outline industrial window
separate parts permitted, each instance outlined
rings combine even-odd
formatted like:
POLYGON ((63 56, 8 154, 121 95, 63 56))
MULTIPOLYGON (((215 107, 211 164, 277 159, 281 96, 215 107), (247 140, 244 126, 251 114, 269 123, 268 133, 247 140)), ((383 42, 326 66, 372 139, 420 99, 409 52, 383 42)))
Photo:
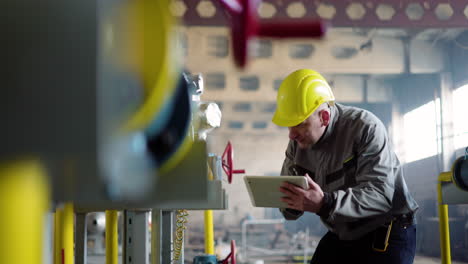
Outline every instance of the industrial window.
POLYGON ((282 82, 282 79, 277 79, 273 81, 273 87, 275 91, 276 89, 276 92, 279 88, 282 82))
POLYGON ((259 78, 256 76, 249 76, 245 77, 241 77, 240 80, 240 87, 242 90, 249 91, 254 91, 259 89, 259 78))
POLYGON ((230 121, 228 125, 230 129, 242 129, 244 127, 244 123, 240 121, 230 121))
POLYGON ((272 41, 270 40, 257 40, 256 44, 255 42, 254 57, 259 58, 270 58, 272 55, 272 41))
POLYGON ((255 129, 265 129, 267 126, 268 125, 267 122, 263 121, 255 121, 254 123, 253 121, 252 127, 255 129))
POLYGON ((407 163, 415 161, 436 155, 440 149, 439 147, 440 136, 438 131, 439 127, 440 105, 440 100, 437 99, 419 107, 403 115, 405 143, 405 160, 407 163))
POLYGON ((276 103, 265 103, 261 105, 261 111, 267 113, 271 113, 275 112, 276 108, 276 103))
POLYGON ((220 35, 211 35, 213 36, 208 36, 208 43, 209 49, 208 51, 209 55, 216 57, 222 58, 227 57, 228 53, 228 39, 226 36, 220 35))
POLYGON ((252 109, 252 105, 249 103, 244 102, 240 103, 236 103, 233 108, 235 110, 233 111, 240 112, 250 112, 252 109))
POLYGON ((289 55, 291 58, 298 59, 306 59, 310 57, 313 53, 315 49, 313 45, 311 44, 294 44, 289 47, 289 55))
POLYGON ((220 110, 223 110, 223 102, 219 101, 215 101, 215 102, 218 106, 220 110))
POLYGON ((468 147, 468 107, 467 103, 468 93, 468 84, 454 90, 453 94, 454 120, 453 119, 454 125, 454 145, 456 149, 468 147))
POLYGON ((207 73, 205 78, 206 88, 209 90, 220 90, 225 88, 225 77, 224 73, 207 73))

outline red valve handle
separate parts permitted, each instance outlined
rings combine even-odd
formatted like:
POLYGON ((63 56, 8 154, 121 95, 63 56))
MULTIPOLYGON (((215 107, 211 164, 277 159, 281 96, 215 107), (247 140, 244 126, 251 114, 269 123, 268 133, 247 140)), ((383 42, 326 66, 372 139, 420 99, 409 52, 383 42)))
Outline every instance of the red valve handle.
POLYGON ((305 20, 292 23, 288 22, 277 22, 261 23, 256 14, 257 0, 219 0, 219 1, 228 14, 228 19, 231 24, 232 43, 234 54, 234 59, 237 66, 241 68, 246 66, 248 55, 248 43, 251 38, 256 36, 265 37, 275 37, 279 38, 296 37, 319 37, 324 35, 326 30, 325 24, 319 20, 309 21, 311 20, 305 20))
POLYGON ((232 178, 233 174, 240 174, 245 173, 245 170, 241 169, 233 169, 233 150, 232 146, 230 142, 229 141, 226 147, 222 156, 222 165, 223 169, 227 175, 229 184, 230 183, 232 183, 232 178))
POLYGON ((236 247, 235 240, 231 240, 231 251, 229 255, 223 260, 220 262, 223 264, 227 264, 229 263, 229 259, 231 260, 231 264, 236 264, 236 247))
POLYGON ((235 240, 231 240, 231 264, 236 264, 236 247, 235 240))

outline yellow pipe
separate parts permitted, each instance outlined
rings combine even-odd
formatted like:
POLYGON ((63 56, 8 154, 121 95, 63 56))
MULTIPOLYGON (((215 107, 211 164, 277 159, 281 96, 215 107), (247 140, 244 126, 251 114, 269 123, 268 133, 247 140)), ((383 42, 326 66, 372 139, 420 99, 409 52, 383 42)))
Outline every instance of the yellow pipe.
POLYGON ((444 172, 439 175, 438 180, 440 182, 451 182, 452 180, 452 172, 444 172))
MULTIPOLYGON (((205 210, 204 213, 204 217, 205 237, 205 253, 208 254, 214 255, 214 232, 213 219, 213 215, 212 210, 205 210)), ((208 176, 208 180, 212 181, 214 177, 212 171, 211 167, 207 163, 208 176)))
POLYGON ((43 262, 43 248, 45 219, 49 204, 49 188, 45 171, 38 160, 18 160, 11 162, 0 162, 0 210, 1 214, 0 221, 0 263, 17 263, 38 264, 43 262))
POLYGON ((61 234, 62 238, 61 239, 61 251, 63 264, 74 264, 74 208, 72 203, 65 203, 61 220, 61 225, 62 229, 61 234))
POLYGON ((442 182, 450 182, 452 177, 452 172, 444 172, 439 175, 437 187, 438 196, 439 218, 440 239, 441 257, 442 264, 450 264, 451 262, 450 239, 449 228, 448 205, 443 203, 442 196, 442 182))
POLYGON ((213 223, 213 217, 212 210, 205 210, 204 213, 205 234, 205 253, 207 254, 214 255, 214 235, 213 228, 214 230, 213 223))
POLYGON ((118 264, 118 211, 112 210, 106 210, 105 214, 106 216, 106 264, 118 264))
POLYGON ((63 209, 57 208, 54 217, 54 264, 61 264, 62 262, 62 255, 61 251, 62 239, 62 229, 63 231, 62 225, 63 209))

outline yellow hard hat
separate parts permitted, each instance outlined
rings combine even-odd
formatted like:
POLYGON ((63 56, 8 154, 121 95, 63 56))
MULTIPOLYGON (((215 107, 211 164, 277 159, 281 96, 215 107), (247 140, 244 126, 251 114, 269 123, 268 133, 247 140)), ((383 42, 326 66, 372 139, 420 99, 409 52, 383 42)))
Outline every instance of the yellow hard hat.
POLYGON ((277 126, 290 127, 298 125, 306 119, 322 104, 326 102, 334 102, 335 98, 328 83, 322 75, 315 71, 307 69, 302 69, 293 72, 284 79, 279 88, 277 96, 277 107, 272 120, 277 126))

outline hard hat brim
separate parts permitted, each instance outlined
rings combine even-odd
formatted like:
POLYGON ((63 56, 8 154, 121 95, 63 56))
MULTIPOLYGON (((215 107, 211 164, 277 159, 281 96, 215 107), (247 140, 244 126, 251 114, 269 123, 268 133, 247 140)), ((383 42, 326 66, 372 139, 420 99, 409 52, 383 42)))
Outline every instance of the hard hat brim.
POLYGON ((301 119, 288 119, 280 118, 279 115, 276 111, 272 119, 272 122, 277 125, 283 127, 293 127, 298 125, 308 118, 311 115, 307 115, 305 118, 301 119))
POLYGON ((278 113, 278 111, 275 111, 272 121, 275 124, 282 127, 293 127, 298 125, 308 118, 311 115, 317 110, 320 105, 324 103, 328 103, 331 107, 335 104, 334 99, 329 101, 323 100, 321 100, 318 105, 314 108, 306 115, 300 118, 290 119, 280 118, 281 114, 278 113))

